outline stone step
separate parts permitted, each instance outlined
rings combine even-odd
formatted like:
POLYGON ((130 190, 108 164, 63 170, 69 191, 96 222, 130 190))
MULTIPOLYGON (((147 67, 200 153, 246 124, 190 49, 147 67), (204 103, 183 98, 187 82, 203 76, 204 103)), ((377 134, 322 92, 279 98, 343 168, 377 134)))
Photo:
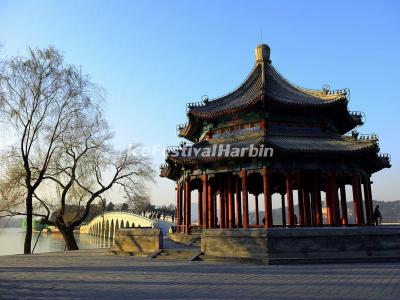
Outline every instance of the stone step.
POLYGON ((352 263, 350 264, 367 263, 381 263, 400 262, 400 257, 392 256, 371 256, 369 257, 344 257, 340 258, 336 257, 329 257, 307 258, 267 258, 265 263, 271 265, 291 265, 298 264, 296 265, 305 264, 347 264, 352 263))
POLYGON ((198 249, 164 249, 161 251, 156 255, 152 256, 152 258, 163 260, 162 259, 180 260, 191 261, 196 259, 201 253, 198 249))
POLYGON ((334 258, 330 257, 308 258, 268 258, 262 259, 240 258, 228 258, 209 256, 202 254, 196 258, 196 260, 209 262, 236 263, 256 264, 275 265, 295 265, 318 264, 349 264, 372 263, 383 263, 400 262, 400 257, 390 256, 382 256, 360 257, 356 257, 334 258))

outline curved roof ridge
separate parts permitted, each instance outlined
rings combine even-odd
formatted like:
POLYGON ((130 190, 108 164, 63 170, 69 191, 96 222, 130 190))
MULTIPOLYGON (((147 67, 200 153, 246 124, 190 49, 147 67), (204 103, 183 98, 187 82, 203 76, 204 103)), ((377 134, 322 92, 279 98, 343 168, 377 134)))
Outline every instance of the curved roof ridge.
POLYGON ((262 65, 258 64, 256 65, 255 65, 247 76, 238 86, 229 92, 221 96, 210 99, 208 99, 209 102, 207 103, 211 104, 212 102, 219 101, 232 95, 236 93, 237 92, 242 91, 242 94, 244 89, 244 88, 248 86, 251 82, 251 79, 257 75, 261 76, 261 66, 262 65), (259 71, 259 75, 258 73, 259 71))
MULTIPOLYGON (((337 96, 337 94, 335 95, 330 95, 326 92, 323 90, 307 88, 301 86, 296 84, 289 80, 272 65, 272 68, 273 66, 275 72, 285 81, 293 87, 297 89, 310 95, 315 96, 317 97, 322 96, 322 98, 327 98, 330 96, 337 96)), ((342 94, 345 95, 344 91, 342 94)))
POLYGON ((189 108, 189 113, 195 115, 199 115, 205 117, 210 117, 215 114, 219 114, 228 111, 234 111, 240 109, 249 105, 258 99, 262 95, 263 91, 262 72, 262 68, 260 64, 257 64, 252 70, 245 80, 241 85, 231 92, 221 97, 216 98, 208 100, 204 105, 192 107, 189 108))
POLYGON ((266 93, 270 93, 272 96, 279 97, 285 96, 282 92, 286 92, 286 100, 287 102, 300 103, 311 103, 314 101, 321 102, 314 104, 319 104, 327 102, 332 102, 340 100, 346 95, 346 93, 330 94, 326 94, 323 90, 310 89, 301 87, 295 84, 290 81, 285 77, 271 64, 266 64, 266 73, 269 76, 265 76, 266 80, 266 93), (277 88, 284 88, 285 91, 280 90, 278 95, 276 91, 277 88), (299 97, 297 98, 289 99, 293 97, 299 97), (272 89, 268 89, 269 86, 272 89))

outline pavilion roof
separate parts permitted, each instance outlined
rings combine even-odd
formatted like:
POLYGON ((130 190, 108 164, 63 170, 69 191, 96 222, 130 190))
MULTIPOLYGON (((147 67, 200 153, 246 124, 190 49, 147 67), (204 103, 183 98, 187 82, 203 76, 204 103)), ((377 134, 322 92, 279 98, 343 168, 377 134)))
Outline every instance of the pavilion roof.
MULTIPOLYGON (((248 77, 239 87, 232 92, 224 96, 210 100, 203 101, 202 103, 194 103, 188 105, 189 109, 188 114, 204 119, 213 119, 217 117, 230 114, 235 113, 250 107, 261 101, 271 102, 275 104, 282 105, 310 107, 321 107, 347 101, 348 90, 345 89, 337 91, 321 90, 315 90, 303 88, 291 83, 279 73, 271 63, 268 56, 266 59, 262 59, 258 61, 248 77)), ((268 47, 265 44, 260 47, 268 47)))
POLYGON ((252 144, 254 148, 263 145, 266 147, 271 147, 275 150, 282 153, 299 153, 334 154, 356 154, 361 152, 372 151, 377 152, 378 148, 377 140, 373 138, 360 139, 352 136, 345 136, 329 133, 317 133, 305 134, 301 133, 296 135, 272 134, 265 135, 264 131, 259 130, 241 135, 229 135, 202 141, 189 146, 196 149, 202 149, 196 154, 193 150, 190 155, 184 156, 181 151, 178 155, 173 156, 169 155, 167 159, 168 160, 178 164, 190 164, 205 163, 231 159, 233 157, 219 157, 215 156, 207 157, 203 157, 202 153, 205 151, 219 145, 230 145, 230 149, 237 148, 249 148, 252 144))

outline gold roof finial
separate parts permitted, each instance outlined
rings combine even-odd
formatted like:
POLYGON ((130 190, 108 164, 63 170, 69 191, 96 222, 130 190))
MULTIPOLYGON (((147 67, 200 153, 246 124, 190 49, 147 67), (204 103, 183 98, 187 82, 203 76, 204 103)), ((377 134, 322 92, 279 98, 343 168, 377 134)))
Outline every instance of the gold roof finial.
POLYGON ((270 49, 268 45, 264 44, 261 44, 256 47, 255 52, 256 60, 256 64, 263 63, 271 63, 270 56, 270 49))

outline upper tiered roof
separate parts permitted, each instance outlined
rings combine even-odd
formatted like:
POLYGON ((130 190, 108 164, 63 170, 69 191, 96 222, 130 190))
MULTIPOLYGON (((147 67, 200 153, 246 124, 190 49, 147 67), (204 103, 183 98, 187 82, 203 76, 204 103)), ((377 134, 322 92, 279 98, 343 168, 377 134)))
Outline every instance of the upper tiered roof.
POLYGON ((269 56, 270 51, 267 45, 263 44, 256 47, 256 64, 247 79, 234 91, 222 97, 200 103, 195 103, 189 104, 189 109, 188 114, 204 119, 213 119, 220 116, 237 112, 252 106, 259 102, 264 100, 268 103, 277 105, 304 106, 320 107, 339 104, 346 104, 349 91, 345 89, 337 91, 321 90, 313 90, 299 87, 291 83, 278 72, 271 63, 269 56))
POLYGON ((332 121, 335 125, 339 133, 345 133, 357 126, 363 124, 363 115, 358 112, 352 112, 348 111, 347 106, 349 98, 349 90, 345 89, 334 91, 328 89, 314 90, 300 87, 291 83, 279 73, 271 63, 270 57, 270 49, 266 44, 262 44, 256 47, 256 62, 254 67, 250 74, 242 84, 232 92, 224 96, 213 99, 207 99, 201 102, 191 103, 188 104, 188 113, 189 123, 178 126, 178 134, 192 141, 198 141, 197 133, 202 126, 202 121, 212 121, 224 116, 230 115, 251 110, 257 105, 261 104, 270 108, 277 108, 286 110, 297 111, 301 110, 309 112, 314 111, 318 114, 323 111, 328 112, 333 117, 332 121))

